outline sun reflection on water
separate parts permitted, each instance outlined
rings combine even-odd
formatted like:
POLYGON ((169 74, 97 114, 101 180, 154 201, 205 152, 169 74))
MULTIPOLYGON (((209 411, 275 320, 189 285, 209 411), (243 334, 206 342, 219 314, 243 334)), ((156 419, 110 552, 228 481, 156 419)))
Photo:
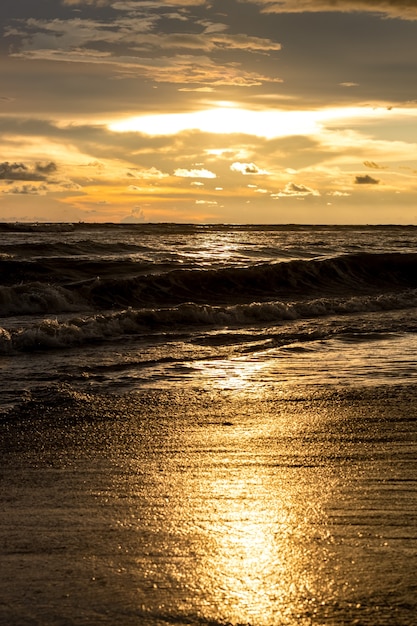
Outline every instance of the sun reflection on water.
POLYGON ((145 492, 145 505, 141 504, 139 534, 146 528, 147 546, 145 555, 139 556, 136 562, 138 576, 143 578, 147 587, 155 579, 155 589, 148 590, 145 598, 149 611, 158 611, 160 615, 183 616, 187 623, 204 623, 261 626, 310 624, 309 617, 319 602, 322 594, 330 593, 331 581, 322 580, 320 572, 327 559, 327 528, 322 506, 330 481, 323 481, 323 468, 303 467, 289 460, 290 439, 280 438, 276 424, 266 416, 235 416, 235 422, 204 421, 176 432, 176 439, 167 443, 163 466, 149 475, 149 494, 145 492))
POLYGON ((211 380, 213 387, 239 392, 248 391, 252 385, 252 391, 256 390, 255 380, 261 380, 263 375, 270 367, 268 361, 241 359, 218 359, 210 361, 203 361, 196 365, 195 378, 199 375, 205 378, 206 384, 211 380))
POLYGON ((332 540, 326 511, 328 502, 337 491, 339 478, 328 459, 331 444, 326 439, 325 415, 295 402, 290 410, 279 394, 262 397, 262 388, 254 384, 266 362, 255 360, 225 360, 204 361, 217 381, 224 380, 223 390, 201 392, 201 398, 176 406, 166 405, 167 415, 153 414, 141 416, 143 432, 137 440, 136 458, 122 475, 130 476, 126 489, 129 499, 129 518, 126 522, 127 541, 138 592, 131 602, 141 605, 149 624, 178 623, 242 626, 311 626, 313 617, 337 596, 336 583, 330 563, 332 556, 332 540))
POLYGON ((309 503, 299 486, 292 484, 291 476, 274 479, 271 468, 254 463, 244 463, 229 475, 219 477, 217 470, 206 476, 205 490, 211 492, 209 518, 205 523, 206 543, 197 571, 199 583, 204 589, 212 608, 218 607, 219 614, 215 615, 216 619, 225 619, 234 624, 248 623, 262 625, 299 623, 309 604, 315 602, 323 582, 316 580, 320 563, 316 562, 313 554, 316 550, 311 534, 314 523, 320 515, 318 503, 309 503))

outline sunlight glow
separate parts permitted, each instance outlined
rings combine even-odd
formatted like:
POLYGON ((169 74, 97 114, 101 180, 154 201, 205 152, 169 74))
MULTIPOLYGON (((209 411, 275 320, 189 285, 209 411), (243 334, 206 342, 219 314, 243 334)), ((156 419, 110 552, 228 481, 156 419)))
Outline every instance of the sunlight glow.
POLYGON ((417 114, 415 109, 403 109, 391 110, 386 107, 344 107, 311 111, 266 110, 258 111, 234 107, 227 103, 221 102, 222 106, 190 113, 148 115, 121 120, 110 123, 107 127, 114 132, 138 132, 150 135, 170 135, 189 130, 196 130, 204 132, 220 134, 243 133, 269 138, 296 135, 317 134, 328 122, 354 120, 359 122, 371 118, 379 120, 388 116, 394 117, 406 117, 417 114))
MULTIPOLYGON (((219 419, 231 418, 234 424, 220 426, 214 412, 208 422, 200 421, 194 427, 186 428, 175 443, 174 456, 168 456, 169 470, 163 480, 158 472, 156 482, 168 497, 164 506, 162 538, 173 537, 178 547, 180 536, 187 547, 172 560, 170 593, 175 587, 181 591, 181 607, 204 623, 216 623, 299 626, 311 622, 298 619, 314 610, 324 598, 331 597, 332 580, 323 580, 322 572, 328 557, 328 529, 324 506, 335 485, 331 480, 323 484, 312 478, 312 468, 297 469, 297 480, 294 480, 294 468, 288 466, 286 459, 295 421, 288 415, 263 415, 261 421, 256 414, 236 414, 233 410, 219 419), (185 481, 184 462, 191 468, 185 481)), ((141 575, 148 562, 143 558, 137 561, 137 571, 141 575)), ((163 549, 170 555, 170 544, 164 543, 163 549)), ((161 603, 164 591, 161 587, 158 598, 161 603)))

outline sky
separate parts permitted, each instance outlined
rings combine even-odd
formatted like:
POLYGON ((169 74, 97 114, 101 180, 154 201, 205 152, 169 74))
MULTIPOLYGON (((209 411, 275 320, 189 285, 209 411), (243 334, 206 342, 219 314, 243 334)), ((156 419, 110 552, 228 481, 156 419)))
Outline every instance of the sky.
POLYGON ((263 223, 354 224, 417 224, 417 0, 183 0, 18 0, 0 0, 0 221, 263 223))

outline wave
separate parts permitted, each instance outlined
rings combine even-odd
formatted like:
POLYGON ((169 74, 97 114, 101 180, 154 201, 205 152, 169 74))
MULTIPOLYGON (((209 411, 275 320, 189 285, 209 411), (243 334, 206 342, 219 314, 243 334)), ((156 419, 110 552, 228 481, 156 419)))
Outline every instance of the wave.
POLYGON ((78 312, 89 308, 88 302, 83 298, 81 293, 77 293, 61 287, 37 282, 14 286, 6 286, 0 287, 0 314, 2 317, 26 315, 57 314, 67 312, 78 312))
POLYGON ((52 259, 37 261, 1 260, 0 265, 3 285, 0 289, 0 316, 27 314, 31 312, 52 314, 67 311, 84 310, 87 306, 93 310, 135 308, 157 308, 170 307, 189 302, 211 306, 249 305, 254 302, 288 301, 338 297, 344 299, 357 295, 385 295, 417 288, 417 254, 377 254, 361 253, 320 260, 295 260, 278 263, 262 263, 247 267, 211 269, 173 269, 164 270, 164 266, 125 260, 97 260, 85 261, 78 259, 65 262, 52 259))
MULTIPOLYGON (((0 354, 10 354, 16 351, 31 351, 68 348, 95 342, 120 339, 124 335, 139 335, 143 337, 160 332, 168 333, 183 332, 191 327, 242 328, 250 326, 271 325, 287 321, 317 318, 332 315, 345 315, 356 313, 387 311, 417 307, 417 290, 394 294, 371 296, 355 296, 349 299, 337 298, 322 298, 310 300, 290 302, 277 301, 226 306, 214 306, 185 303, 175 307, 159 309, 128 309, 123 311, 103 313, 63 320, 47 319, 22 328, 12 329, 0 328, 0 354)), ((290 334, 285 340, 295 341, 295 337, 290 334)), ((332 333, 330 326, 326 332, 332 333)), ((406 330, 410 330, 411 321, 406 330)))
POLYGON ((314 296, 352 295, 358 293, 383 293, 417 287, 417 254, 355 254, 323 260, 296 260, 272 264, 260 264, 249 267, 226 268, 206 270, 173 270, 169 272, 125 279, 99 280, 91 286, 89 297, 95 305, 111 307, 126 306, 169 306, 189 301, 197 303, 218 304, 239 304, 244 302, 308 298, 314 296))
MULTIPOLYGON (((26 284, 36 282, 54 285, 67 286, 73 289, 83 281, 93 280, 99 277, 103 279, 111 277, 132 277, 155 270, 158 265, 143 261, 129 258, 105 259, 86 259, 78 258, 74 259, 50 258, 31 260, 2 259, 0 261, 0 274, 2 284, 7 286, 26 284)), ((164 265, 159 266, 163 269, 164 265)))
POLYGON ((97 256, 106 256, 115 257, 121 254, 137 254, 149 248, 139 244, 133 244, 126 242, 118 242, 114 243, 97 241, 93 239, 84 239, 76 242, 64 242, 60 241, 48 242, 38 242, 16 243, 2 244, 2 255, 5 259, 16 257, 29 259, 33 258, 82 256, 86 257, 97 256))

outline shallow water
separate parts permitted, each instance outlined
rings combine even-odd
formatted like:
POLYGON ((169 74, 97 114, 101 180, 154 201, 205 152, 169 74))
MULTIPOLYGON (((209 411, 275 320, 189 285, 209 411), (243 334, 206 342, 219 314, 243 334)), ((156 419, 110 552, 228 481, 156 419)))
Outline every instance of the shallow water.
POLYGON ((2 429, 3 455, 0 532, 2 552, 0 621, 11 626, 31 624, 164 624, 280 626, 348 624, 412 626, 417 615, 415 571, 417 564, 416 438, 417 398, 413 387, 326 393, 301 388, 289 396, 281 393, 243 400, 237 392, 200 393, 178 392, 138 393, 129 400, 77 395, 53 395, 24 405, 2 429))
POLYGON ((417 334, 409 330, 414 324, 415 309, 380 313, 343 316, 328 316, 320 320, 314 319, 314 329, 310 320, 279 325, 258 325, 254 327, 213 329, 209 328, 190 329, 184 333, 174 332, 160 332, 150 336, 124 336, 116 345, 114 340, 68 349, 28 352, 11 358, 7 357, 0 359, 1 384, 0 395, 3 411, 22 399, 49 385, 69 384, 83 392, 94 392, 124 394, 144 389, 174 389, 178 387, 205 390, 236 390, 243 394, 257 394, 304 384, 320 387, 350 387, 415 383, 417 375, 416 355, 417 351, 417 334))

